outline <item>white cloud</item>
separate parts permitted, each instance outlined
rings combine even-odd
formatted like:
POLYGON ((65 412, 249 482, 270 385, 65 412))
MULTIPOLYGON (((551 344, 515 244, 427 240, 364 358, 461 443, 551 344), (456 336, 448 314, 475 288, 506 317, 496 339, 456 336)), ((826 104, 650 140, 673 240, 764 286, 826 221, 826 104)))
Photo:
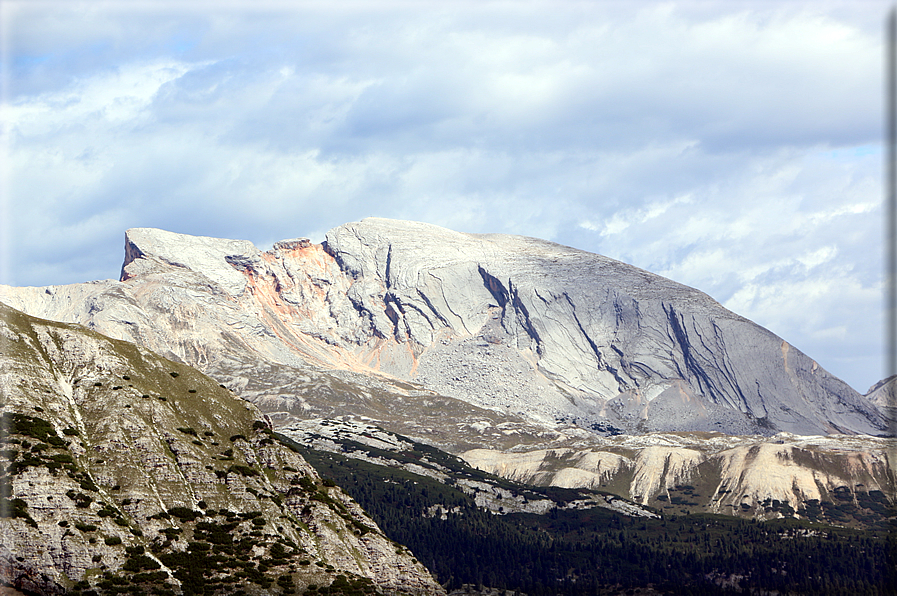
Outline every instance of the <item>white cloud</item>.
POLYGON ((77 81, 62 90, 44 93, 34 97, 22 98, 4 106, 3 119, 13 135, 23 137, 54 133, 73 125, 81 125, 97 117, 114 125, 127 122, 133 124, 148 106, 162 85, 180 77, 191 68, 186 64, 169 61, 146 64, 130 64, 77 81))
POLYGON ((837 246, 825 246, 815 250, 809 251, 803 255, 796 258, 796 260, 807 269, 811 269, 830 262, 836 257, 838 251, 837 246))
POLYGON ((642 224, 663 215, 671 208, 677 205, 688 204, 692 202, 692 198, 689 194, 668 200, 653 201, 638 209, 626 209, 616 212, 602 227, 587 220, 580 222, 579 226, 585 229, 598 232, 603 236, 609 236, 622 234, 634 224, 642 224))

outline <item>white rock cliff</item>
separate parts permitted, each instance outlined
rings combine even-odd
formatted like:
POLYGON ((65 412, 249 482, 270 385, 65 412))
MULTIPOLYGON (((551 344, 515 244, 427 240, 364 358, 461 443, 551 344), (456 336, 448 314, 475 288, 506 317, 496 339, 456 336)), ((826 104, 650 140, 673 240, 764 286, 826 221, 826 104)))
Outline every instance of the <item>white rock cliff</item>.
POLYGON ((627 431, 688 430, 773 434, 885 433, 886 421, 875 405, 781 338, 726 309, 701 292, 609 258, 531 238, 457 233, 426 224, 372 218, 331 229, 323 246, 301 239, 276 243, 271 251, 261 252, 249 242, 188 236, 152 229, 128 230, 121 280, 41 288, 0 287, 0 300, 35 316, 81 323, 116 338, 126 339, 226 379, 239 391, 259 362, 305 370, 337 370, 364 375, 388 384, 404 379, 469 403, 542 423, 573 422, 587 428, 617 427, 627 431))

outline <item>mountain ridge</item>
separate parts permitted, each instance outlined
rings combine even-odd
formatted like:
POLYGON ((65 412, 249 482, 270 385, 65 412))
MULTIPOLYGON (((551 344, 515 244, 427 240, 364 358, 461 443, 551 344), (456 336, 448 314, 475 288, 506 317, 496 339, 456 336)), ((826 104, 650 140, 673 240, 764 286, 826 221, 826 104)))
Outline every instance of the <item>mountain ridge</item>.
MULTIPOLYGON (((422 224, 375 219, 335 227, 321 245, 300 238, 278 242, 265 252, 246 241, 187 236, 154 229, 129 229, 120 279, 41 288, 0 288, 0 299, 50 319, 76 322, 128 343, 130 351, 155 350, 172 361, 147 378, 166 387, 147 391, 144 378, 46 334, 30 341, 44 359, 78 360, 78 374, 40 367, 19 376, 2 366, 0 394, 17 399, 11 427, 23 431, 48 421, 58 442, 71 430, 86 438, 84 453, 32 445, 30 435, 13 434, 3 453, 16 452, 5 478, 0 524, 28 538, 28 571, 0 552, 0 571, 28 590, 117 593, 120 584, 145 593, 148 581, 163 581, 173 593, 226 592, 230 574, 251 592, 318 592, 312 581, 332 592, 444 593, 402 547, 385 540, 358 502, 450 588, 507 581, 542 593, 588 593, 590 582, 641 585, 675 577, 694 586, 743 581, 708 576, 660 541, 667 527, 760 538, 768 555, 735 564, 705 552, 714 574, 741 573, 766 585, 764 557, 793 557, 780 538, 797 539, 817 560, 838 532, 869 532, 872 546, 893 517, 894 467, 889 440, 865 435, 881 431, 894 379, 874 385, 867 401, 786 342, 695 290, 611 259, 532 238, 458 233, 422 224), (157 462, 166 463, 165 444, 183 470, 161 475, 182 484, 151 499, 124 468, 152 476, 154 467, 131 461, 154 432, 163 438, 157 462), (77 555, 78 567, 62 573, 37 545, 81 544, 95 534, 97 561, 77 555), (88 393, 92 409, 79 427, 53 400, 88 393), (252 537, 264 542, 253 556, 275 556, 278 579, 260 561, 239 561, 235 549, 252 537), (228 569, 213 570, 197 554, 222 539, 228 569), (663 564, 630 577, 624 562, 637 551, 663 564), (613 554, 613 570, 597 571, 582 549, 613 554), (480 564, 482 554, 497 552, 515 562, 515 571, 480 564), (555 547, 570 550, 548 568, 541 563, 555 547), (66 475, 50 495, 46 468, 66 475), (44 503, 47 496, 64 501, 63 519, 44 503), (321 478, 331 473, 358 503, 321 478), (194 557, 202 578, 183 565, 182 556, 194 557), (36 379, 27 395, 16 388, 24 377, 36 379), (743 389, 754 378, 760 401, 743 389), (208 494, 219 482, 227 483, 227 494, 208 494), (767 521, 757 533, 745 518, 767 521), (512 535, 521 541, 509 548, 500 537, 512 535), (458 559, 451 544, 472 550, 458 559), (228 527, 230 542, 214 533, 228 527), (563 577, 583 573, 572 585, 563 577)), ((685 534, 675 548, 690 553, 690 537, 685 534)))
MULTIPOLYGON (((226 379, 260 361, 307 370, 345 371, 397 387, 408 381, 439 394, 547 426, 571 423, 592 431, 631 432, 686 430, 771 435, 782 430, 799 434, 884 434, 887 421, 877 407, 781 338, 725 308, 704 293, 612 259, 533 238, 492 234, 462 234, 427 224, 370 218, 329 230, 322 245, 303 239, 282 241, 263 252, 247 241, 195 237, 147 228, 128 229, 121 280, 32 289, 0 287, 0 299, 35 315, 82 323, 115 337, 130 340, 226 379)), ((301 404, 301 397, 280 396, 287 414, 301 404)))
POLYGON ((123 584, 134 594, 231 594, 237 580, 252 593, 265 593, 275 583, 282 590, 338 582, 340 573, 352 578, 352 587, 363 591, 376 586, 388 593, 445 594, 442 589, 408 551, 389 541, 357 504, 336 487, 323 481, 301 456, 278 442, 258 410, 195 369, 164 359, 140 347, 69 324, 36 319, 0 304, 0 400, 2 407, 3 466, 0 470, 0 582, 34 594, 120 593, 123 584))

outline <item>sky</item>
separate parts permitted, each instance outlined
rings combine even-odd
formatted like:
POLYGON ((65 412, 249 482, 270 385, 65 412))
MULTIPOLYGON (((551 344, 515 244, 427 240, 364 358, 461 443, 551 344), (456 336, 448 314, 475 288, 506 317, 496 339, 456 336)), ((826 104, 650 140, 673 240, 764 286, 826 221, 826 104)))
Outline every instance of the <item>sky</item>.
POLYGON ((522 233, 618 259, 701 290, 728 308, 772 330, 863 393, 883 376, 883 31, 888 2, 866 0, 648 2, 502 1, 328 2, 0 0, 2 70, 0 184, 0 284, 43 286, 119 277, 126 228, 155 227, 180 233, 250 240, 264 250, 280 239, 307 237, 320 242, 329 228, 370 216, 422 221, 469 233, 522 233))

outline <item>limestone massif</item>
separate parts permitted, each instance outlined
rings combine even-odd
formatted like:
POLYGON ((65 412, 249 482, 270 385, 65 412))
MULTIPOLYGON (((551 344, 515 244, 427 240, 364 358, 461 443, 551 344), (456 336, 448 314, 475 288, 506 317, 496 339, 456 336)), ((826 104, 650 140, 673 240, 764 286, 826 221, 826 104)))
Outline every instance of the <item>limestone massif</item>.
POLYGON ((442 589, 406 549, 388 540, 359 506, 336 487, 322 480, 301 456, 277 441, 258 409, 191 367, 162 358, 145 349, 74 325, 37 319, 0 304, 0 392, 3 463, 0 475, 0 583, 34 594, 88 593, 229 594, 285 593, 338 582, 360 593, 444 594, 442 589))
POLYGON ((277 242, 270 251, 260 251, 249 242, 188 236, 151 229, 128 230, 121 280, 41 288, 0 288, 0 300, 36 316, 85 324, 110 336, 128 340, 210 373, 284 422, 317 413, 307 399, 325 371, 329 387, 346 383, 400 393, 421 389, 495 412, 549 427, 568 424, 595 431, 718 431, 730 434, 885 434, 888 422, 877 407, 782 338, 729 311, 699 291, 608 258, 533 238, 464 234, 421 223, 371 218, 332 229, 321 246, 304 239, 277 242))
POLYGON ((246 241, 188 236, 154 229, 127 230, 121 279, 39 288, 0 287, 0 301, 40 318, 77 323, 203 371, 255 406, 280 429, 325 425, 337 417, 386 429, 453 453, 488 471, 534 484, 598 488, 652 507, 665 507, 676 496, 680 507, 755 517, 782 515, 769 504, 777 502, 797 511, 815 501, 850 500, 863 512, 862 494, 894 502, 894 464, 884 436, 892 414, 893 378, 863 397, 780 337, 727 310, 701 292, 606 257, 531 238, 464 234, 425 224, 372 218, 331 229, 322 245, 303 239, 281 241, 265 252, 246 241), (701 498, 676 495, 677 486, 701 486, 701 498))

